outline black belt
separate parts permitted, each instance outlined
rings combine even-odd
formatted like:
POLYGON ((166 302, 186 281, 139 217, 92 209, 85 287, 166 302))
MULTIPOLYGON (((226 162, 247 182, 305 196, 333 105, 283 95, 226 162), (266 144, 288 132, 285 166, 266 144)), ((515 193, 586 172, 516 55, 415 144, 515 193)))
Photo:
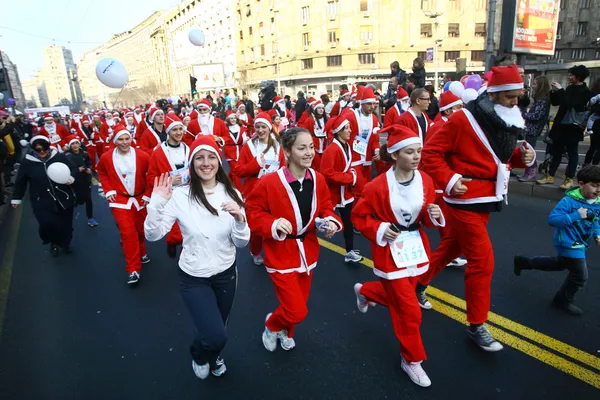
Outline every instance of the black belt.
POLYGON ((130 193, 123 193, 121 194, 130 198, 135 198, 144 194, 146 192, 144 191, 137 194, 131 195, 128 194, 130 193))
POLYGON ((464 178, 475 180, 487 181, 496 182, 496 178, 487 178, 475 177, 471 176, 463 175, 463 179, 464 178))
POLYGON ((415 231, 419 229, 421 225, 420 223, 413 223, 407 227, 395 224, 392 224, 392 227, 396 228, 397 232, 408 231, 415 231))
POLYGON ((294 240, 299 239, 300 241, 304 241, 306 234, 306 232, 300 235, 287 235, 285 239, 288 240, 294 240))

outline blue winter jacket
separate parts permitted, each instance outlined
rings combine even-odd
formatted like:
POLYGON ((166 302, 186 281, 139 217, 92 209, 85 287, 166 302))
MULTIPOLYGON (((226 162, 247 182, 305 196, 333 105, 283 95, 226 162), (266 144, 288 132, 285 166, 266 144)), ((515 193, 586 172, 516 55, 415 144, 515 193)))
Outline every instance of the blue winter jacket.
POLYGON ((554 236, 554 245, 556 248, 559 256, 574 258, 585 258, 587 249, 591 240, 600 235, 600 199, 597 199, 593 204, 588 203, 582 195, 579 187, 575 187, 566 191, 566 196, 560 201, 550 214, 547 222, 556 229, 554 236), (578 208, 584 208, 588 210, 588 218, 584 220, 578 212, 578 208))

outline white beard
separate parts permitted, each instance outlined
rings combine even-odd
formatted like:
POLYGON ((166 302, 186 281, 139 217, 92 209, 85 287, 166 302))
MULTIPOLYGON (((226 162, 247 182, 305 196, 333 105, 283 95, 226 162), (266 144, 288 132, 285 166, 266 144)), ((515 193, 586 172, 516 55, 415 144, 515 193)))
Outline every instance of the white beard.
POLYGON ((506 107, 499 104, 494 105, 494 109, 496 113, 509 127, 513 126, 521 129, 525 127, 525 122, 519 109, 516 105, 511 108, 506 107))
POLYGON ((115 123, 114 119, 107 119, 106 122, 108 126, 112 127, 116 124, 115 123))
POLYGON ((45 124, 44 126, 46 130, 49 134, 54 134, 56 131, 56 124, 54 123, 50 123, 52 124, 45 124))
POLYGON ((403 101, 398 103, 401 110, 403 111, 407 111, 410 106, 411 105, 407 102, 406 102, 403 101))

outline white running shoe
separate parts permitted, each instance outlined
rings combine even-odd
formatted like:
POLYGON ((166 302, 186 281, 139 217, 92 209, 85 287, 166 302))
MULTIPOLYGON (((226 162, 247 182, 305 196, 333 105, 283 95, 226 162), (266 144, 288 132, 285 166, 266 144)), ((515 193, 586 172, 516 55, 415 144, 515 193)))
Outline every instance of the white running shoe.
POLYGON ((216 361, 217 368, 211 371, 211 372, 214 376, 219 377, 223 375, 227 370, 226 366, 223 359, 219 356, 216 361))
POLYGON ((414 362, 408 363, 402 358, 401 366, 404 371, 415 384, 422 387, 428 387, 431 385, 431 381, 426 373, 423 369, 420 362, 414 362))
POLYGON ((363 285, 357 282, 354 286, 354 290, 356 297, 357 305, 358 309, 361 313, 365 313, 368 311, 369 303, 366 297, 360 293, 360 291, 363 285))
POLYGON ((447 267, 463 267, 467 264, 467 260, 461 257, 459 257, 449 262, 451 263, 447 264, 447 267))
POLYGON ((363 257, 354 250, 350 250, 352 251, 347 252, 345 256, 345 262, 348 263, 360 263, 358 262, 362 261, 363 257))
POLYGON ((295 348, 296 344, 295 345, 295 340, 292 338, 288 337, 288 333, 286 328, 278 333, 278 337, 280 341, 281 348, 286 351, 289 351, 295 348))
MULTIPOLYGON (((264 347, 270 352, 274 352, 276 350, 277 346, 277 341, 279 333, 280 332, 274 332, 270 330, 265 326, 265 329, 262 335, 262 339, 264 347)), ((266 315, 265 324, 266 322, 272 314, 273 313, 270 313, 266 315)))
POLYGON ((210 367, 209 363, 204 364, 202 365, 198 365, 193 359, 192 361, 192 367, 195 374, 198 378, 203 380, 206 379, 209 375, 210 371, 210 367))
POLYGON ((258 255, 252 255, 253 261, 255 265, 259 266, 264 264, 264 258, 260 254, 258 255))

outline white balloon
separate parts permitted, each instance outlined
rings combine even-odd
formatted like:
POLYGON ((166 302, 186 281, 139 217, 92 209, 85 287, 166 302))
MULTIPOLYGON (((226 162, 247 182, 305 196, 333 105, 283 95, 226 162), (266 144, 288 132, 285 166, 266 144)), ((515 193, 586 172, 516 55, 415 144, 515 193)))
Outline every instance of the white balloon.
POLYGON ((0 101, 3 100, 4 96, 3 93, 0 93, 0 101))
POLYGON ((28 142, 26 140, 22 139, 20 140, 20 144, 22 147, 26 147, 28 144, 28 142))
POLYGON ((464 85, 458 81, 454 81, 450 84, 449 88, 449 92, 450 91, 454 94, 460 98, 462 95, 465 89, 464 90, 464 85))
POLYGON ((198 29, 191 29, 188 34, 188 39, 189 37, 190 42, 196 46, 203 46, 205 43, 205 38, 203 32, 198 29))
POLYGON ((478 95, 477 91, 475 89, 469 88, 463 91, 461 98, 461 99, 465 105, 466 104, 473 100, 477 99, 478 95))
POLYGON ((109 87, 114 88, 122 88, 128 81, 128 74, 126 69, 122 63, 115 59, 111 58, 104 58, 99 61, 96 67, 96 75, 100 82, 109 87))
POLYGON ((479 88, 478 93, 479 95, 486 91, 487 91, 487 83, 483 85, 482 85, 480 89, 479 88))
POLYGON ((69 168, 65 163, 55 162, 50 165, 47 169, 47 174, 50 179, 55 182, 59 184, 66 184, 70 177, 71 173, 69 168))

